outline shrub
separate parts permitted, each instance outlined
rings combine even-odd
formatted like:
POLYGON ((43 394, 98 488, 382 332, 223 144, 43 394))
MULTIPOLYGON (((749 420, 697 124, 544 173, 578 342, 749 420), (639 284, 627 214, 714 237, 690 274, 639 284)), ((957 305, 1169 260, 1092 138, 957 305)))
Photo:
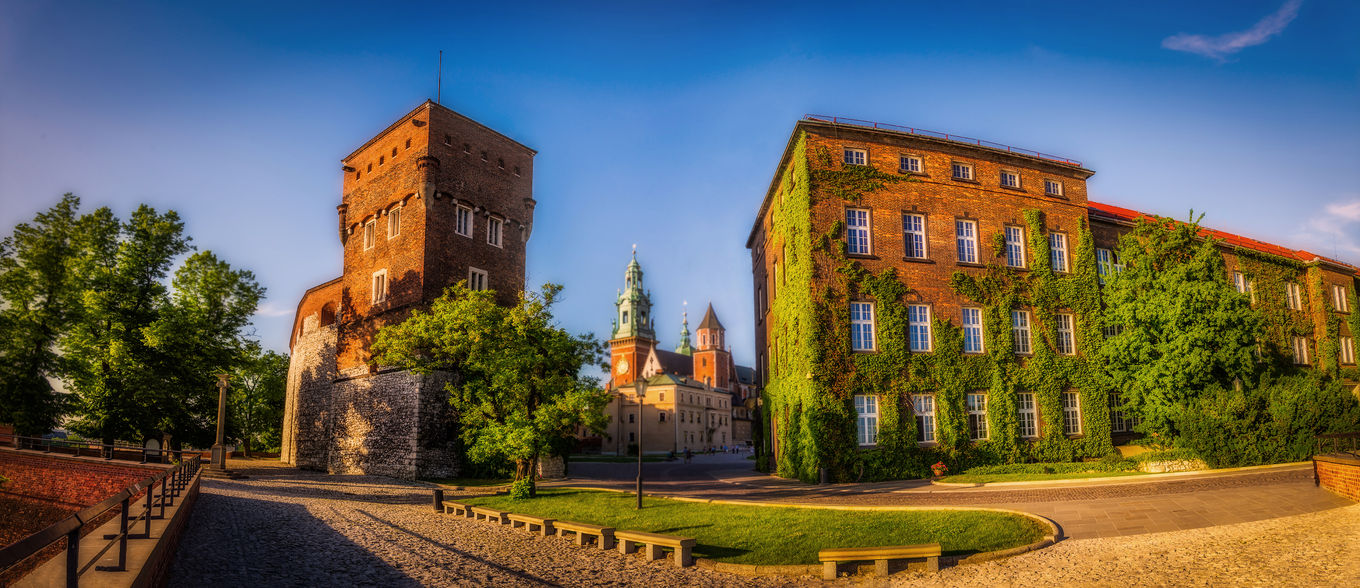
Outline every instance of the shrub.
POLYGON ((1192 450, 1181 448, 1150 451, 1139 454, 1130 458, 1134 463, 1141 464, 1151 462, 1174 461, 1186 461, 1201 460, 1200 456, 1192 450))
POLYGON ((1070 463, 1066 462, 1048 463, 1006 464, 974 467, 966 470, 964 474, 1059 474, 1101 472, 1137 471, 1137 464, 1131 460, 1108 457, 1099 461, 1070 463))
POLYGON ((524 500, 532 497, 533 489, 533 483, 531 479, 526 477, 512 483, 509 490, 509 498, 516 500, 524 500))

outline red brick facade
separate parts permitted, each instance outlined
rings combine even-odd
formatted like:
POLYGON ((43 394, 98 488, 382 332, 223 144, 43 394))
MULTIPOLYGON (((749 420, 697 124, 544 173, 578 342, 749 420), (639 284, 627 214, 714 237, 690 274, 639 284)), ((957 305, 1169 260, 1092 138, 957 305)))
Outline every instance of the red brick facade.
POLYGON ((1335 493, 1353 500, 1360 501, 1360 459, 1353 455, 1321 455, 1313 457, 1315 472, 1315 479, 1320 486, 1335 493))
POLYGON ((47 454, 37 454, 0 449, 0 474, 9 479, 0 492, 39 500, 77 509, 94 505, 139 481, 155 475, 159 469, 116 463, 101 463, 94 460, 47 454))

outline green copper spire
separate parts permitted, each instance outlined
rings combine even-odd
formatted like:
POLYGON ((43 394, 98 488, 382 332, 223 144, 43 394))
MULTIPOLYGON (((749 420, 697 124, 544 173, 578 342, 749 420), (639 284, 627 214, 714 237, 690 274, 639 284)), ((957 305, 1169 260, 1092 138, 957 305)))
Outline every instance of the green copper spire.
POLYGON ((655 340, 651 310, 650 294, 643 288, 643 272, 636 258, 636 246, 634 246, 632 259, 628 265, 625 274, 625 286, 616 299, 616 315, 612 337, 616 339, 630 337, 639 337, 655 340))
POLYGON ((688 356, 692 355, 692 348, 690 344, 690 332, 688 327, 687 314, 687 307, 682 313, 682 328, 679 346, 674 350, 678 353, 688 356))

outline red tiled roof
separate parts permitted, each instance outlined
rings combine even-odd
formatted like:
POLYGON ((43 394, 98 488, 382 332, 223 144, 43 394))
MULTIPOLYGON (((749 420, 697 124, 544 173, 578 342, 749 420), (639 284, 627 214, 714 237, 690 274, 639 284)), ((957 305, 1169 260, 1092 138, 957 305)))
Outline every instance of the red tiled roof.
MULTIPOLYGON (((1296 250, 1234 234, 1201 226, 1201 233, 1219 239, 1231 245, 1302 262, 1324 261, 1347 268, 1355 273, 1360 273, 1360 268, 1304 250, 1296 250)), ((1088 208, 1093 218, 1132 222, 1141 217, 1153 218, 1157 216, 1108 204, 1088 201, 1088 208)))

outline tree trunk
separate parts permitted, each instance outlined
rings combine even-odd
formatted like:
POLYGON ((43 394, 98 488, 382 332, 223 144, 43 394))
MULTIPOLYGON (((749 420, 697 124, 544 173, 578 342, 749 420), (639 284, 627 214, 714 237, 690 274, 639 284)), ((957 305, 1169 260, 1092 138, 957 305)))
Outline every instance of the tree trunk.
POLYGON ((538 454, 535 453, 530 460, 529 472, 530 482, 530 498, 536 497, 536 487, 535 478, 537 477, 538 463, 538 454))

